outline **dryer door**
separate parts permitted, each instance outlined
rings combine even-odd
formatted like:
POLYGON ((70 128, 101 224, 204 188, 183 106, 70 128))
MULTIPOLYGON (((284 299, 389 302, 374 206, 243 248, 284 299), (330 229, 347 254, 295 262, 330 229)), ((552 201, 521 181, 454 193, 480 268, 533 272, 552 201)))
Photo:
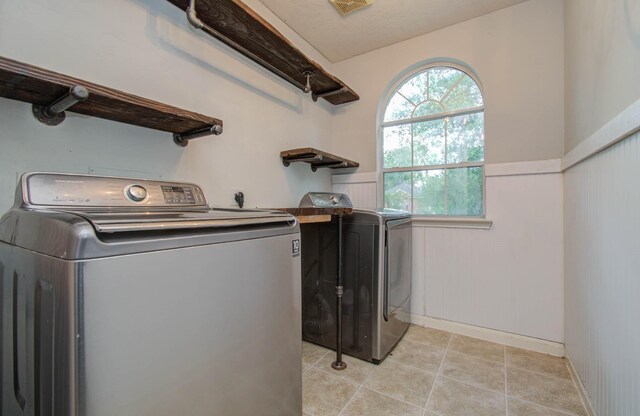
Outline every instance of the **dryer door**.
POLYGON ((410 306, 412 253, 411 238, 411 218, 385 221, 385 229, 382 269, 380 279, 380 292, 382 313, 378 315, 378 339, 374 347, 373 360, 382 360, 402 337, 409 325, 409 310, 410 306))
POLYGON ((411 280, 412 248, 411 239, 412 235, 411 218, 406 219, 386 221, 385 262, 384 273, 383 316, 386 322, 389 320, 390 315, 394 314, 403 308, 408 312, 408 304, 411 293, 411 280))

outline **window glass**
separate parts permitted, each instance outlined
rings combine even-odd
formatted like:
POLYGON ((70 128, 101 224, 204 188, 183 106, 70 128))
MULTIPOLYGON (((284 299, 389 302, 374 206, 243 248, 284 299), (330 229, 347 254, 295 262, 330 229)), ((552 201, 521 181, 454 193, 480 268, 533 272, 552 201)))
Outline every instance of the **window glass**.
POLYGON ((411 166, 411 125, 401 125, 399 126, 385 127, 383 134, 384 160, 384 168, 408 167, 411 166))
POLYGON ((479 216, 483 214, 482 198, 483 186, 483 172, 481 167, 470 167, 468 168, 456 168, 447 170, 447 207, 446 212, 448 215, 461 216, 479 216))
POLYGON ((412 124, 413 142, 413 166, 434 165, 445 164, 445 126, 446 124, 443 118, 438 120, 428 121, 412 124))
POLYGON ((477 114, 465 115, 448 118, 447 124, 447 143, 446 147, 447 161, 448 164, 475 161, 482 161, 484 158, 484 148, 483 144, 484 140, 484 120, 482 112, 477 114))
POLYGON ((463 70, 453 66, 435 65, 416 72, 398 85, 387 102, 382 123, 382 147, 383 191, 385 207, 407 210, 420 215, 482 216, 484 212, 484 109, 481 91, 475 80, 463 70))
POLYGON ((445 213, 445 170, 441 169, 435 169, 437 170, 419 171, 413 172, 414 183, 413 190, 413 196, 414 200, 413 213, 425 215, 441 215, 445 213))
POLYGON ((384 190, 385 206, 389 208, 411 211, 411 172, 390 172, 384 174, 384 190))

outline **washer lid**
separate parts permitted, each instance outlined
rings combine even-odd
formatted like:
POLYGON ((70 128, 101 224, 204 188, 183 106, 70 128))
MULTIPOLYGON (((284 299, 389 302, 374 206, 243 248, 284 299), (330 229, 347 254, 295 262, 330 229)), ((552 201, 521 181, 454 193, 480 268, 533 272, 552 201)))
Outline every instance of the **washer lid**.
POLYGON ((167 230, 180 230, 206 228, 225 228, 251 226, 266 224, 287 223, 295 223, 294 218, 286 213, 265 211, 212 209, 204 211, 146 212, 111 212, 89 211, 64 211, 79 216, 89 221, 98 233, 110 233, 167 230))

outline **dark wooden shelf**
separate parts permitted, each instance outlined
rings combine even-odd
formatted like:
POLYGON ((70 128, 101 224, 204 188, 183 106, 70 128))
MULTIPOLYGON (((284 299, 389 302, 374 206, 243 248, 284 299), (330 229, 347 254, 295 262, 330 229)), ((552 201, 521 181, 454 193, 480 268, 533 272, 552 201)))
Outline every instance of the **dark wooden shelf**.
POLYGON ((68 111, 120 122, 178 134, 185 134, 223 124, 221 120, 154 101, 113 89, 6 58, 0 56, 0 96, 7 98, 44 106, 48 105, 68 92, 71 87, 78 85, 85 87, 89 93, 89 98, 72 106, 68 111))
POLYGON ((298 217, 301 216, 310 216, 333 215, 337 215, 341 214, 345 215, 349 215, 353 213, 353 208, 333 208, 329 207, 323 208, 276 208, 276 210, 285 212, 298 217))
POLYGON ((334 215, 349 215, 353 214, 353 208, 275 208, 275 210, 284 212, 296 216, 300 224, 307 224, 316 223, 331 222, 334 215))
MULTIPOLYGON (((358 100, 359 96, 343 82, 327 72, 318 64, 307 57, 277 30, 245 4, 239 0, 197 0, 195 6, 197 17, 207 26, 202 29, 207 33, 276 74, 299 88, 304 89, 306 82, 305 72, 311 71, 310 83, 313 93, 317 95, 338 90, 344 88, 343 92, 322 97, 332 104, 336 105, 358 100)), ((167 0, 183 10, 187 10, 189 0, 167 0)))
POLYGON ((358 167, 360 163, 312 148, 300 148, 283 151, 280 154, 284 166, 288 166, 294 162, 302 162, 309 163, 313 172, 315 172, 318 168, 329 168, 333 169, 352 168, 358 167))

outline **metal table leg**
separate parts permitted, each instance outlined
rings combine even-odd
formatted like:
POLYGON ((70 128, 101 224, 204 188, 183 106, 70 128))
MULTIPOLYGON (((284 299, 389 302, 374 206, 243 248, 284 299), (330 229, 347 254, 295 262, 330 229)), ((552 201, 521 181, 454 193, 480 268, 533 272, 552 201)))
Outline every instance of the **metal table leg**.
POLYGON ((347 364, 342 361, 342 299, 344 291, 343 285, 342 272, 343 242, 343 215, 339 213, 338 218, 338 267, 337 274, 336 297, 336 305, 337 309, 336 318, 336 360, 330 365, 336 370, 343 370, 347 368, 347 364))

